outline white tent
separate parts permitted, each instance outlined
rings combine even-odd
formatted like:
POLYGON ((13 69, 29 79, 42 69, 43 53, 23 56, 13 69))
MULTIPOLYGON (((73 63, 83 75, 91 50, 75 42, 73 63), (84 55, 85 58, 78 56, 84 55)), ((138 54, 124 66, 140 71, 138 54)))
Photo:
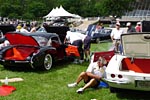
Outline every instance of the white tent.
POLYGON ((47 17, 51 16, 51 14, 55 12, 55 11, 54 7, 51 12, 42 18, 47 18, 47 17))
POLYGON ((56 14, 59 8, 57 7, 55 8, 54 8, 50 11, 51 12, 42 18, 45 18, 51 17, 56 14))
POLYGON ((69 17, 82 18, 78 15, 74 14, 72 14, 67 11, 61 6, 58 8, 57 6, 54 10, 54 7, 49 14, 43 17, 43 18, 56 17, 69 17))

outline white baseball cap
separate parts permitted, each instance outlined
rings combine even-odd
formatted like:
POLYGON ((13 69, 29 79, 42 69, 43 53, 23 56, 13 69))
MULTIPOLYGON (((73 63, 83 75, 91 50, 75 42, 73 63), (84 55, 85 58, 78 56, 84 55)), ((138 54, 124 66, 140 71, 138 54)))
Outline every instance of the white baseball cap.
POLYGON ((129 22, 125 25, 127 26, 131 26, 131 23, 129 22))
POLYGON ((120 26, 120 23, 118 22, 115 24, 120 26))
POLYGON ((141 22, 137 22, 137 24, 141 24, 141 22))

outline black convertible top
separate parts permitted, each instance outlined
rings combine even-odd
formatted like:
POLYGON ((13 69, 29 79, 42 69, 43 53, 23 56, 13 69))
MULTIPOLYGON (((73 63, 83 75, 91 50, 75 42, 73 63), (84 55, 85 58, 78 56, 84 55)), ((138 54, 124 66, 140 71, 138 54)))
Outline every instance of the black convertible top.
POLYGON ((10 24, 6 25, 0 25, 0 29, 3 33, 4 34, 8 32, 15 31, 16 29, 14 25, 10 24))
POLYGON ((16 34, 20 34, 26 36, 32 36, 30 37, 35 36, 41 36, 49 39, 49 38, 54 36, 59 37, 59 35, 55 33, 39 32, 29 33, 18 32, 9 32, 6 34, 13 34, 11 33, 16 34))

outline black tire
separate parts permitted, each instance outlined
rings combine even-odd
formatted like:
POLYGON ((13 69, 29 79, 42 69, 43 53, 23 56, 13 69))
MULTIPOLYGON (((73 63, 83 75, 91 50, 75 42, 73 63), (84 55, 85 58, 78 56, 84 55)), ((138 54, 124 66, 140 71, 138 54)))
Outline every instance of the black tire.
POLYGON ((119 90, 118 89, 113 87, 109 87, 111 93, 115 93, 119 90))
POLYGON ((100 43, 101 41, 101 39, 100 38, 96 38, 96 43, 100 43))
POLYGON ((42 62, 43 62, 42 66, 41 66, 43 70, 47 70, 47 71, 51 69, 53 61, 52 58, 53 57, 49 54, 45 54, 45 55, 42 62))
POLYGON ((10 69, 11 67, 12 66, 8 66, 4 65, 5 70, 6 69, 10 69))

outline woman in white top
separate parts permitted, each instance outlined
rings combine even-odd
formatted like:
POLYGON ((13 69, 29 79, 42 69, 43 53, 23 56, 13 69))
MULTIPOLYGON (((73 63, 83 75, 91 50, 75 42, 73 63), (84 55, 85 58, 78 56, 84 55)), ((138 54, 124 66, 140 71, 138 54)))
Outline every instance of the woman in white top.
POLYGON ((107 63, 105 59, 103 57, 99 57, 98 61, 90 64, 86 71, 87 72, 81 72, 77 79, 76 78, 76 82, 69 84, 68 83, 68 87, 74 87, 78 85, 83 79, 85 84, 82 88, 80 88, 75 92, 80 93, 81 93, 86 89, 90 87, 96 88, 96 86, 97 88, 99 84, 101 79, 105 77, 105 71, 106 67, 105 64, 107 63))

